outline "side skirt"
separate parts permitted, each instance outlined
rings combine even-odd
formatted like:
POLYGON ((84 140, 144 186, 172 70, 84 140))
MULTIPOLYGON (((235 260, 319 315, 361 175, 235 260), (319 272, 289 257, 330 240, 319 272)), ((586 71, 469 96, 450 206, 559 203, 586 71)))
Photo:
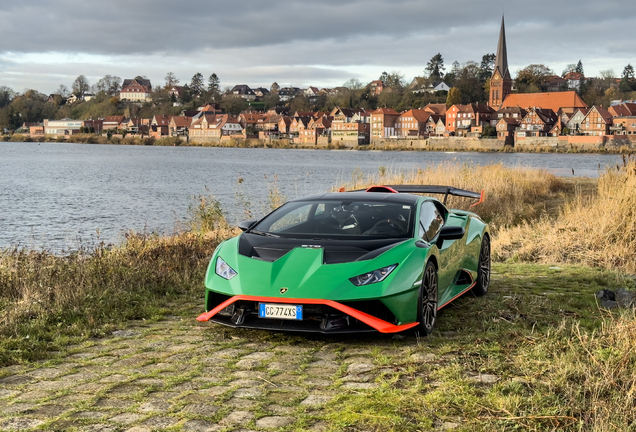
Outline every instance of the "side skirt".
POLYGON ((446 306, 464 294, 472 289, 476 284, 477 283, 473 278, 470 272, 466 270, 462 270, 467 274, 470 276, 471 281, 470 285, 466 288, 464 289, 452 298, 443 304, 439 306, 437 310, 439 310, 446 306))

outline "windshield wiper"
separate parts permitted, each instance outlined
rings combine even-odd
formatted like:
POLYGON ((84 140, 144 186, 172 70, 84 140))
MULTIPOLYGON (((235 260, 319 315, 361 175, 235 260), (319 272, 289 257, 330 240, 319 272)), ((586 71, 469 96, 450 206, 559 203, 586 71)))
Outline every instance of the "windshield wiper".
POLYGON ((256 230, 250 230, 249 233, 252 233, 257 235, 275 238, 280 238, 282 237, 268 232, 264 232, 256 230))

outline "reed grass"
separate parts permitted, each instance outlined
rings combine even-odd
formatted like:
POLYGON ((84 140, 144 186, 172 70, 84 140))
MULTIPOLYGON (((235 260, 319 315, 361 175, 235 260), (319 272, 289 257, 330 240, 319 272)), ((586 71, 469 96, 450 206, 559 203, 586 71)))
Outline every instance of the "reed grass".
POLYGON ((12 248, 0 252, 0 365, 19 361, 36 359, 46 350, 55 350, 72 338, 85 338, 102 335, 117 325, 131 319, 147 319, 169 312, 167 305, 184 295, 202 292, 203 276, 212 252, 220 242, 237 233, 225 221, 216 201, 208 196, 201 196, 199 204, 192 206, 189 227, 171 236, 150 235, 128 232, 123 244, 115 246, 100 244, 91 248, 85 247, 64 257, 45 251, 34 251, 12 248))
POLYGON ((623 167, 609 169, 599 179, 596 195, 584 197, 580 192, 563 207, 557 215, 552 217, 546 215, 538 220, 525 221, 517 226, 510 226, 499 232, 495 239, 494 246, 497 258, 501 260, 536 262, 573 263, 616 269, 636 273, 636 157, 625 157, 623 167))
POLYGON ((537 217, 548 209, 553 201, 563 201, 566 194, 574 191, 573 185, 543 170, 517 167, 506 167, 501 164, 494 164, 482 166, 452 162, 448 162, 435 165, 430 165, 425 168, 408 171, 388 170, 382 166, 376 175, 364 176, 360 171, 354 172, 351 180, 340 184, 333 189, 358 190, 377 184, 446 185, 468 190, 485 192, 485 201, 474 207, 470 207, 476 201, 464 198, 449 197, 447 205, 452 208, 474 211, 495 228, 514 225, 525 220, 530 220, 537 217))

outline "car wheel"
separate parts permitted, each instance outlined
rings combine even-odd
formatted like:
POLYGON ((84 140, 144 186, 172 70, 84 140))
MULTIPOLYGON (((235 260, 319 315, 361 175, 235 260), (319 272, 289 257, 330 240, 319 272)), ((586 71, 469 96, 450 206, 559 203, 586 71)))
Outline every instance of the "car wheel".
POLYGON ((488 292, 490 281, 491 264, 490 249, 490 243, 489 236, 485 235, 482 240, 478 264, 478 272, 476 284, 471 291, 478 296, 483 296, 488 292))
POLYGON ((438 305, 438 277, 435 265, 429 260, 425 268, 420 289, 418 308, 418 316, 420 323, 418 327, 419 331, 425 335, 431 334, 436 320, 438 305))

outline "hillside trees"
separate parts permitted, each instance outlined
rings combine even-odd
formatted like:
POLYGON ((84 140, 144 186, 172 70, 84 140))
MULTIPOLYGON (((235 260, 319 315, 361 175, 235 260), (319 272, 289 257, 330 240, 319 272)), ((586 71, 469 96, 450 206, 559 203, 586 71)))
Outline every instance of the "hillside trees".
POLYGON ((98 93, 102 92, 109 96, 117 96, 121 89, 122 78, 110 75, 106 75, 98 81, 92 88, 93 93, 97 95, 98 93))
POLYGON ((516 85, 519 93, 531 93, 544 91, 545 81, 548 76, 554 75, 554 72, 549 68, 542 64, 532 64, 517 72, 516 85))
POLYGON ((168 90, 179 84, 180 81, 173 72, 168 72, 164 78, 165 82, 164 88, 168 90))
POLYGON ((444 75, 444 60, 440 52, 431 58, 428 63, 425 70, 429 78, 436 80, 440 80, 444 75))
POLYGON ((194 96, 199 96, 203 93, 204 89, 204 85, 203 76, 201 73, 197 72, 191 79, 190 88, 194 96))
POLYGON ((75 80, 72 85, 72 91, 75 96, 80 97, 89 92, 90 86, 87 78, 83 75, 79 75, 75 80))

